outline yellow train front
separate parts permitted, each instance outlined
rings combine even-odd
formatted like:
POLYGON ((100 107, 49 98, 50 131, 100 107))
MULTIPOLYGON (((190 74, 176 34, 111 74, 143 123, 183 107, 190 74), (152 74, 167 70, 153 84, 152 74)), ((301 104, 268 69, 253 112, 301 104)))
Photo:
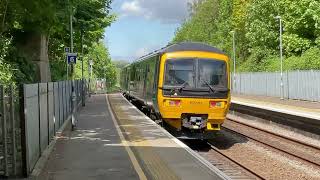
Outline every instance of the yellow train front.
POLYGON ((229 58, 219 49, 200 43, 178 43, 166 47, 142 57, 133 63, 125 67, 121 72, 121 88, 123 89, 125 97, 138 106, 147 114, 155 120, 161 120, 166 128, 172 133, 179 138, 199 139, 210 139, 214 137, 216 132, 220 130, 221 126, 225 119, 230 105, 230 81, 229 58))

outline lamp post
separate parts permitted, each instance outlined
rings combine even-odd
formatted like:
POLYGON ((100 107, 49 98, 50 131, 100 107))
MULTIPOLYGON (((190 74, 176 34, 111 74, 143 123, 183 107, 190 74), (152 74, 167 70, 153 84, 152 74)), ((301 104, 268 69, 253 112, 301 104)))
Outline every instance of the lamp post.
POLYGON ((280 72, 280 77, 281 75, 280 79, 281 83, 280 81, 280 90, 281 100, 285 99, 284 98, 284 91, 283 76, 283 53, 282 38, 282 20, 281 16, 277 15, 279 16, 274 17, 279 20, 280 30, 279 28, 280 36, 280 41, 279 39, 280 43, 279 47, 280 49, 280 59, 281 63, 280 72))
POLYGON ((91 97, 91 86, 92 72, 93 60, 90 59, 89 62, 89 74, 90 72, 89 77, 89 88, 88 86, 89 92, 89 97, 91 97))
MULTIPOLYGON (((71 63, 71 91, 72 89, 71 97, 72 103, 71 101, 71 106, 72 112, 71 117, 72 129, 73 131, 76 125, 75 111, 76 109, 76 95, 75 90, 74 73, 74 68, 75 68, 73 63, 71 63)), ((73 10, 71 4, 70 5, 70 17, 69 15, 70 21, 70 42, 71 48, 70 50, 72 54, 74 50, 73 41, 73 10)), ((70 4, 70 1, 69 2, 70 4)))
POLYGON ((82 86, 81 84, 82 90, 81 88, 82 92, 81 92, 82 94, 82 106, 85 106, 85 93, 84 78, 84 52, 83 45, 84 37, 83 32, 83 28, 81 25, 81 57, 82 63, 81 61, 82 65, 81 63, 82 75, 82 86))
POLYGON ((235 38, 235 31, 231 31, 233 40, 233 91, 235 91, 236 81, 236 73, 235 75, 236 71, 236 53, 235 38))

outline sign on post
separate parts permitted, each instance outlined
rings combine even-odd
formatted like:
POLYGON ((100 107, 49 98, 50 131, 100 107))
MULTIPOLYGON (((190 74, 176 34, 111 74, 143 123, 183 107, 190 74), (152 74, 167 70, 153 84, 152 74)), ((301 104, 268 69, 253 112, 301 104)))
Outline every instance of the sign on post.
POLYGON ((69 53, 70 51, 70 47, 65 47, 64 50, 65 48, 65 53, 69 53))
POLYGON ((77 57, 77 53, 67 53, 67 58, 68 64, 72 63, 76 64, 77 57))

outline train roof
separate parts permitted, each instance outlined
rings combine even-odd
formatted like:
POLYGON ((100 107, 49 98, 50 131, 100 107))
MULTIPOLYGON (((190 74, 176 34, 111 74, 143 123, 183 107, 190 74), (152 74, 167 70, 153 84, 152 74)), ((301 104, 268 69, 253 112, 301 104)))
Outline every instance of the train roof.
MULTIPOLYGON (((169 45, 158 50, 154 51, 139 58, 133 62, 133 63, 145 60, 146 59, 153 56, 162 54, 167 53, 181 51, 200 51, 209 52, 226 55, 223 51, 217 48, 203 43, 197 42, 180 42, 182 43, 177 43, 170 45, 169 45)), ((126 66, 126 67, 131 65, 130 64, 126 66)))
POLYGON ((162 52, 165 53, 180 51, 200 51, 211 52, 221 54, 225 54, 224 52, 217 48, 206 44, 195 42, 181 42, 183 43, 179 43, 168 46, 162 49, 162 52))

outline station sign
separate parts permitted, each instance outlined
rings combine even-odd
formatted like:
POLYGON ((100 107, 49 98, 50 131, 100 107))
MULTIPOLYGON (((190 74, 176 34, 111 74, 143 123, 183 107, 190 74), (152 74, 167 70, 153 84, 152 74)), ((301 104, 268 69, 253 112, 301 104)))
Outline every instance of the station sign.
POLYGON ((67 53, 67 60, 68 64, 72 63, 76 64, 77 58, 77 53, 67 53))

